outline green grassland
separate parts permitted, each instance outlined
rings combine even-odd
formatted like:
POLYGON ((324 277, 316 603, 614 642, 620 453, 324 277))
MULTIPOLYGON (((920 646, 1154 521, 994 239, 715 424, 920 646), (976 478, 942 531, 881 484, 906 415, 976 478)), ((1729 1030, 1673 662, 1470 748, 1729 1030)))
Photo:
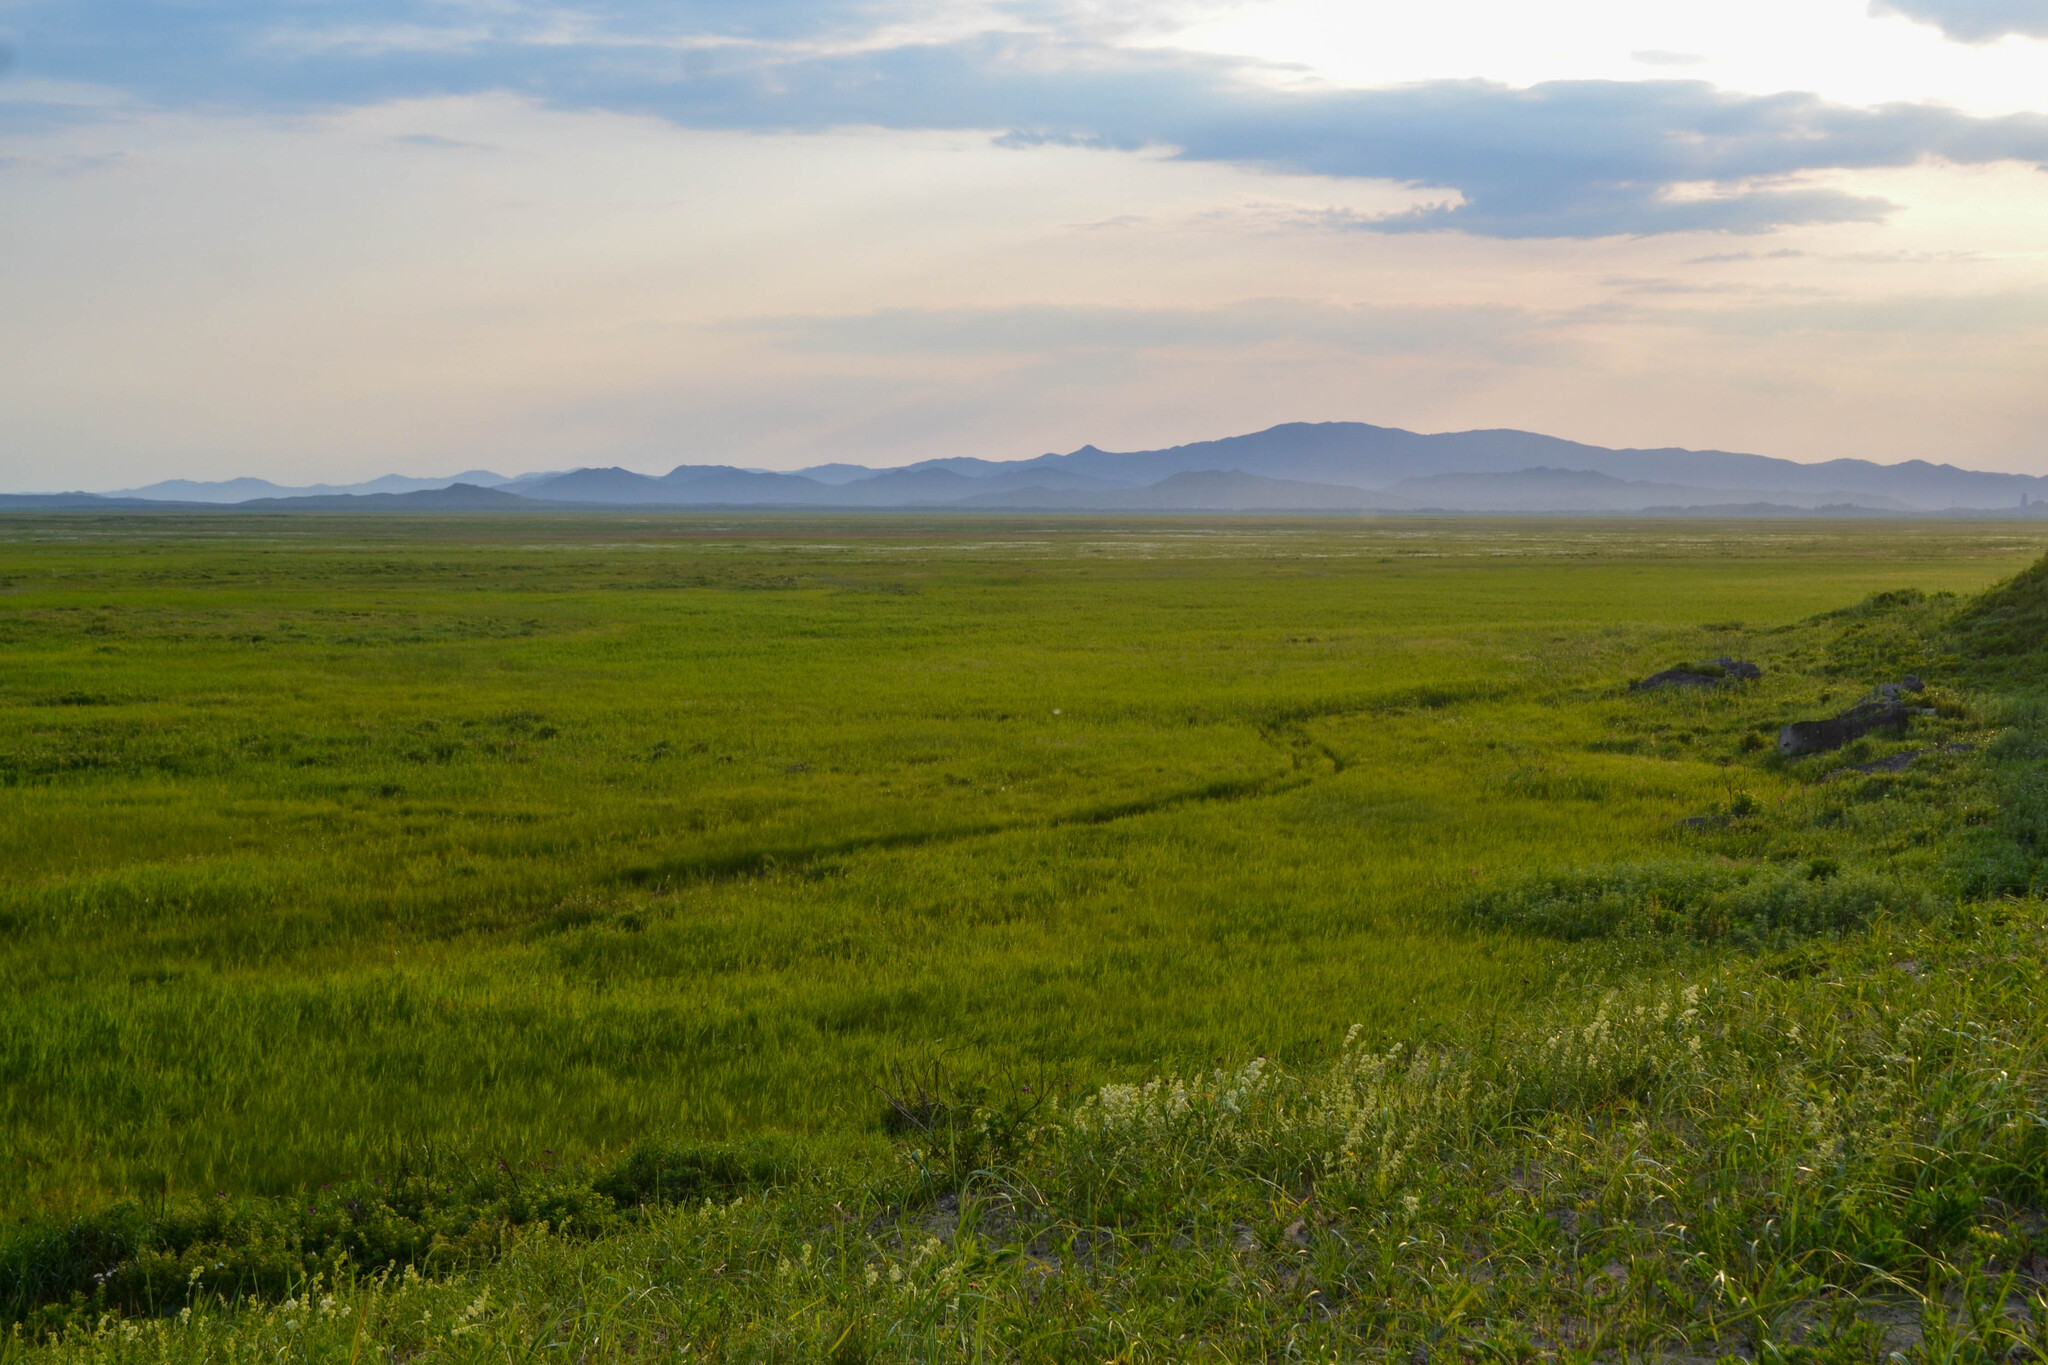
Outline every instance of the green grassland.
MULTIPOLYGON (((0 1204, 16 1221, 15 1313, 73 1325, 66 1352, 111 1357, 627 1355, 663 1348, 734 1358, 1188 1358, 1202 1341, 1231 1358, 1444 1341, 1505 1359, 1746 1333, 1753 1354, 1795 1306, 1799 1341, 1836 1301, 1972 1305, 1969 1275, 2025 1254, 2042 1038, 2035 850, 2033 616, 2006 608, 1971 638, 1957 610, 2040 557, 2038 530, 1997 524, 658 518, 273 518, 19 518, 0 525, 0 1204), (1910 667, 1935 685, 1909 736, 1788 764, 1768 744, 1784 720, 1827 713, 1910 667), (1901 1019, 1926 1017, 1973 1087, 1947 1144, 1912 1146, 1934 1071, 1899 1070, 1901 1019), (1874 1232, 1840 1233, 1840 1200, 1790 1232, 1777 1189, 1829 1136, 1874 1232), (1761 682, 1703 692, 1628 693, 1629 678, 1725 653, 1761 663, 1761 682), (1963 1213, 1897 1214, 1896 1174, 1936 1149, 1963 1213), (1823 781, 1842 765, 1940 743, 1970 744, 1897 773, 1823 781), (1689 1249, 1653 1235, 1658 1200, 1710 1210, 1689 1249), (195 1326, 91 1326, 94 1312, 195 1306, 195 1326), (355 1280, 336 1248, 425 1268, 428 1278, 355 1280), (1906 952, 1978 985, 1953 996, 1889 965, 1906 952), (1701 1309, 1699 1275, 1784 1303, 1701 1309), (1807 1133, 1730 1157, 1731 1132, 1807 1133), (366 1198, 402 1232, 365 1232, 366 1198)), ((1827 1329, 1874 1352, 1886 1342, 1855 1311, 1827 1329)))

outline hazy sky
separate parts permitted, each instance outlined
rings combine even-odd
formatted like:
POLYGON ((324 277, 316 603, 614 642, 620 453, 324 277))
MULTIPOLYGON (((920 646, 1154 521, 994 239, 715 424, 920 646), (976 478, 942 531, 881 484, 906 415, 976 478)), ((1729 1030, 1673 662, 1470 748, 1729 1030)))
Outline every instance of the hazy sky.
POLYGON ((2048 474, 2048 0, 1407 1, 989 0, 985 3, 663 0, 0 0, 0 488, 114 488, 174 475, 340 481, 386 473, 725 463, 769 467, 1168 445, 1297 420, 1353 419, 1430 430, 1513 425, 1604 444, 1719 446, 1799 459, 1913 457, 2048 474))

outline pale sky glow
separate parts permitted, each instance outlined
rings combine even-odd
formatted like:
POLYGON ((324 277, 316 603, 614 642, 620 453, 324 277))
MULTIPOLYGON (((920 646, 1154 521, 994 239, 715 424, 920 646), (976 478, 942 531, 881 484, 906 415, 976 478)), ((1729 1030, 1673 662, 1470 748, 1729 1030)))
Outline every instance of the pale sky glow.
POLYGON ((1216 10, 1155 41, 1293 66, 1318 79, 1346 84, 1373 85, 1464 77, 1521 85, 1560 79, 1635 80, 1660 77, 1703 80, 1727 90, 1764 94, 1798 89, 1857 106, 1903 100, 1938 101, 1985 116, 2042 109, 2048 73, 2048 44, 2017 35, 1982 45, 1949 41, 1937 28, 1895 15, 1873 18, 1863 0, 1818 0, 1808 3, 1732 0, 1714 4, 1632 3, 1627 0, 1540 6, 1457 0, 1423 6, 1332 5, 1316 0, 1279 0, 1216 10))
POLYGON ((1352 419, 1431 430, 1512 425, 1605 444, 1713 446, 1795 458, 1921 459, 2048 474, 2048 36, 2048 0, 1912 0, 1874 17, 1865 4, 1146 4, 859 4, 820 0, 571 6, 533 2, 0 0, 0 425, 0 490, 111 489, 173 476, 342 481, 385 473, 724 463, 768 467, 1167 445, 1298 420, 1352 419))

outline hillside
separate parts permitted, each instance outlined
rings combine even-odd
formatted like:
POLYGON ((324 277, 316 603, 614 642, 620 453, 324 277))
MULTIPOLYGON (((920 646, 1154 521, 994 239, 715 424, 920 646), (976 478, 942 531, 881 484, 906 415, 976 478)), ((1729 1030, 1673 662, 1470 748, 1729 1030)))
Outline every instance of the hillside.
POLYGON ((1976 661, 1980 667, 2002 671, 2038 665, 2041 654, 2048 651, 2048 559, 1973 601, 1955 617, 1952 640, 1962 657, 1976 661))

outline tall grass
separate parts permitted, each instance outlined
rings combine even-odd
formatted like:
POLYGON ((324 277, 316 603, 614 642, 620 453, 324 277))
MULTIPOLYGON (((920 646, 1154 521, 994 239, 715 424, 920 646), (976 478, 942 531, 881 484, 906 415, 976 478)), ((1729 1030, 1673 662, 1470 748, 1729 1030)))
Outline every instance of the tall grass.
POLYGON ((1601 937, 1678 935, 1710 942, 1733 942, 1755 947, 1780 946, 1792 939, 1857 930, 1881 915, 1922 917, 1939 903, 1940 890, 1915 879, 1854 869, 1844 873, 1838 861, 1821 855, 1804 864, 1780 865, 1702 860, 1647 862, 1529 874, 1490 885, 1470 894, 1462 908, 1470 919, 1485 926, 1572 940, 1601 937))
POLYGON ((198 1285, 154 1320, 77 1319, 40 1348, 45 1358, 82 1361, 314 1358, 494 1359, 561 1353, 594 1360, 681 1353, 713 1359, 1037 1360, 1450 1355, 1468 1359, 1718 1355, 1779 1359, 2032 1359, 2044 1349, 2040 1219, 2048 1161, 2048 1027, 2042 1012, 2048 917, 2031 901, 1980 916, 1805 947, 1793 958, 1739 958, 1699 975, 1586 993, 1428 1045, 1365 1046, 1355 1037, 1325 1062, 1296 1070, 1263 1063, 1103 1087, 1067 1104, 1009 1103, 1024 1131, 984 1105, 952 1125, 1020 1133, 1009 1143, 911 1139, 897 1174, 818 1175, 771 1189, 646 1210, 634 1227, 593 1242, 528 1228, 486 1265, 449 1277, 312 1273, 280 1301, 250 1302, 198 1285))

